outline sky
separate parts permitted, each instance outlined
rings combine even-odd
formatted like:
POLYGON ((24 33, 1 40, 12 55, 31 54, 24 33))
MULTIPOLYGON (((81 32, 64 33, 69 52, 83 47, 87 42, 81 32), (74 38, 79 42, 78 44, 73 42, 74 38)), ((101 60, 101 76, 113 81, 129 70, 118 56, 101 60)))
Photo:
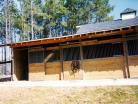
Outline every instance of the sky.
MULTIPOLYGON (((138 0, 109 0, 111 5, 115 6, 114 7, 114 10, 108 15, 113 16, 114 16, 114 19, 119 19, 120 17, 120 13, 127 8, 131 8, 137 10, 137 17, 138 15, 138 0)), ((17 7, 19 7, 18 3, 17 3, 17 7)), ((17 1, 18 0, 14 0, 16 3, 17 1)))
POLYGON ((137 17, 138 15, 138 0, 110 0, 110 4, 114 6, 114 9, 109 15, 114 17, 114 19, 120 19, 120 13, 127 8, 129 8, 137 10, 137 17))

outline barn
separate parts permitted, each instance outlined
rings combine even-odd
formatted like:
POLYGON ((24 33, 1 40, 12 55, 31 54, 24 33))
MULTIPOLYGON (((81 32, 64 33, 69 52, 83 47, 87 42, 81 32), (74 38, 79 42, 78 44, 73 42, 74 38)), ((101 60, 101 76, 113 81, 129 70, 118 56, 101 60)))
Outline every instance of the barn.
POLYGON ((138 78, 138 17, 136 17, 136 11, 129 8, 125 10, 120 14, 121 19, 117 20, 95 23, 87 24, 79 26, 78 30, 76 34, 64 36, 47 38, 43 39, 27 41, 20 42, 18 43, 14 43, 9 46, 13 49, 12 57, 13 55, 12 62, 12 70, 13 80, 28 80, 32 81, 39 80, 81 80, 104 79, 108 79, 131 78, 138 78))

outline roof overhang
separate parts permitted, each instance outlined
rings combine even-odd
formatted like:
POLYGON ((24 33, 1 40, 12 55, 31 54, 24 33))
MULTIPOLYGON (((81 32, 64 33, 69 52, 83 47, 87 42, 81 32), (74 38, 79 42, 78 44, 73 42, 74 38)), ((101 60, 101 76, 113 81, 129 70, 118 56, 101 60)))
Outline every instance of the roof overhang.
POLYGON ((137 26, 128 26, 130 27, 125 27, 117 29, 110 30, 106 30, 94 32, 85 33, 81 34, 77 34, 65 36, 58 37, 48 38, 41 39, 37 40, 25 41, 17 43, 10 44, 8 45, 12 48, 27 47, 35 46, 40 45, 56 44, 57 43, 69 42, 77 40, 81 40, 85 39, 96 38, 102 37, 115 35, 119 34, 121 35, 134 32, 136 31, 135 28, 137 26))

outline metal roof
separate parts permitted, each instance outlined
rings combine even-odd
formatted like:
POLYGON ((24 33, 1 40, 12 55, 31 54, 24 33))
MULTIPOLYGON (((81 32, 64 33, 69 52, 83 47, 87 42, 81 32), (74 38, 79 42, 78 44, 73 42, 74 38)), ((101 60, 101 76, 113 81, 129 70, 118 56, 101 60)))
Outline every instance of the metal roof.
POLYGON ((91 32, 96 32, 105 31, 118 29, 127 27, 132 26, 138 26, 138 17, 135 18, 126 20, 120 20, 122 19, 118 20, 110 21, 95 23, 83 25, 81 25, 77 32, 77 34, 79 34, 91 32))

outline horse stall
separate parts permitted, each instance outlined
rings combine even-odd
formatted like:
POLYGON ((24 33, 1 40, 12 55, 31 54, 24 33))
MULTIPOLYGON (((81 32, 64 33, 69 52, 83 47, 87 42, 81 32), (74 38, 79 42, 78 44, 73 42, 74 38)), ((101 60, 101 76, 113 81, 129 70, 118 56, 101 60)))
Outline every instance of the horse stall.
POLYGON ((138 40, 134 37, 137 37, 135 27, 127 27, 129 28, 125 28, 109 31, 85 34, 55 38, 54 37, 49 39, 50 38, 40 40, 30 41, 19 43, 12 44, 11 48, 13 48, 14 73, 18 80, 32 80, 30 81, 39 80, 81 80, 104 79, 108 79, 131 78, 138 78, 138 40), (131 37, 133 36, 134 38, 131 37))

